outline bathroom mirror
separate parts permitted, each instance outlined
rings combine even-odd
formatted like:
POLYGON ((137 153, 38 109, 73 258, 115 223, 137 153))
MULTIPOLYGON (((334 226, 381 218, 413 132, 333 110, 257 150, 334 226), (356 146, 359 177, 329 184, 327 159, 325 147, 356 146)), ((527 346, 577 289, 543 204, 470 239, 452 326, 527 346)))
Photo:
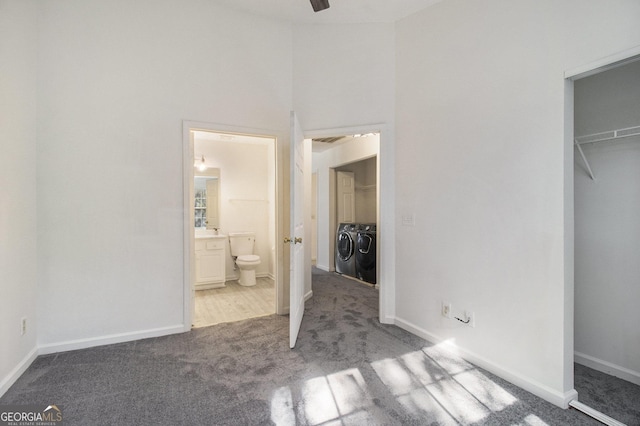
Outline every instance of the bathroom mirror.
POLYGON ((220 173, 220 169, 216 168, 210 168, 203 171, 195 170, 194 175, 194 214, 195 220, 194 227, 197 229, 216 229, 220 227, 219 213, 220 173))

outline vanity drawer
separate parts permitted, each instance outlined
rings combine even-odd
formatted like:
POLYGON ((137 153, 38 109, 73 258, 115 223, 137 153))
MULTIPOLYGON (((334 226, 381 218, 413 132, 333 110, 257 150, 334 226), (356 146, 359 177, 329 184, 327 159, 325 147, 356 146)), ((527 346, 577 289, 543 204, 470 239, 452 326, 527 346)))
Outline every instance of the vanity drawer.
POLYGON ((207 240, 206 243, 206 249, 209 250, 220 249, 224 249, 225 247, 225 240, 215 239, 211 240, 207 240))
POLYGON ((222 239, 204 238, 199 238, 201 239, 196 239, 195 244, 195 251, 212 250, 224 249, 225 247, 226 240, 222 239))

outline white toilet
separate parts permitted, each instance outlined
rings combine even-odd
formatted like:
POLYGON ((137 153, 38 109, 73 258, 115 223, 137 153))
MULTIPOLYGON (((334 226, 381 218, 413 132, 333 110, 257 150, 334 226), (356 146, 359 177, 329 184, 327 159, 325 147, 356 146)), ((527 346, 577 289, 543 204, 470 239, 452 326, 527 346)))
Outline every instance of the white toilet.
POLYGON ((252 286, 256 285, 255 270, 261 262, 260 257, 253 254, 255 239, 255 233, 251 232, 241 232, 237 233, 229 233, 230 248, 231 254, 234 259, 235 263, 240 270, 239 284, 243 286, 252 286))

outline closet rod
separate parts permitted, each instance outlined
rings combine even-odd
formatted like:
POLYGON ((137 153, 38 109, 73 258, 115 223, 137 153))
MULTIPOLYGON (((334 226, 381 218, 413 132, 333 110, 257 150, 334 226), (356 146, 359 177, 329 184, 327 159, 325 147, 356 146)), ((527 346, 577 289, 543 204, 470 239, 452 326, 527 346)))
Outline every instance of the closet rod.
POLYGON ((604 132, 581 136, 575 138, 574 143, 585 165, 589 175, 592 180, 595 180, 595 176, 585 155, 580 145, 587 144, 608 141, 640 135, 640 126, 635 126, 633 127, 625 128, 604 132))
POLYGON ((640 135, 640 126, 631 127, 604 132, 581 136, 575 138, 575 144, 579 145, 600 142, 624 138, 634 136, 640 135))

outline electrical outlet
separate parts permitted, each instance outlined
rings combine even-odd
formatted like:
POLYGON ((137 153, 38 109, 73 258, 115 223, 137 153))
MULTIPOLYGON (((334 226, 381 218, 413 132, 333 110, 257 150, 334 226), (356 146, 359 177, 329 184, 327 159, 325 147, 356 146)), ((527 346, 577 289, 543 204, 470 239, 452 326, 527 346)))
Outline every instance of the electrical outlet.
POLYGON ((467 325, 471 327, 475 327, 475 316, 474 312, 470 311, 465 311, 465 317, 468 321, 467 325))
POLYGON ((24 316, 21 320, 21 335, 23 336, 26 334, 27 330, 27 318, 25 317, 24 316))
POLYGON ((450 303, 446 302, 442 302, 442 316, 446 317, 447 318, 451 318, 451 312, 452 308, 450 303))

